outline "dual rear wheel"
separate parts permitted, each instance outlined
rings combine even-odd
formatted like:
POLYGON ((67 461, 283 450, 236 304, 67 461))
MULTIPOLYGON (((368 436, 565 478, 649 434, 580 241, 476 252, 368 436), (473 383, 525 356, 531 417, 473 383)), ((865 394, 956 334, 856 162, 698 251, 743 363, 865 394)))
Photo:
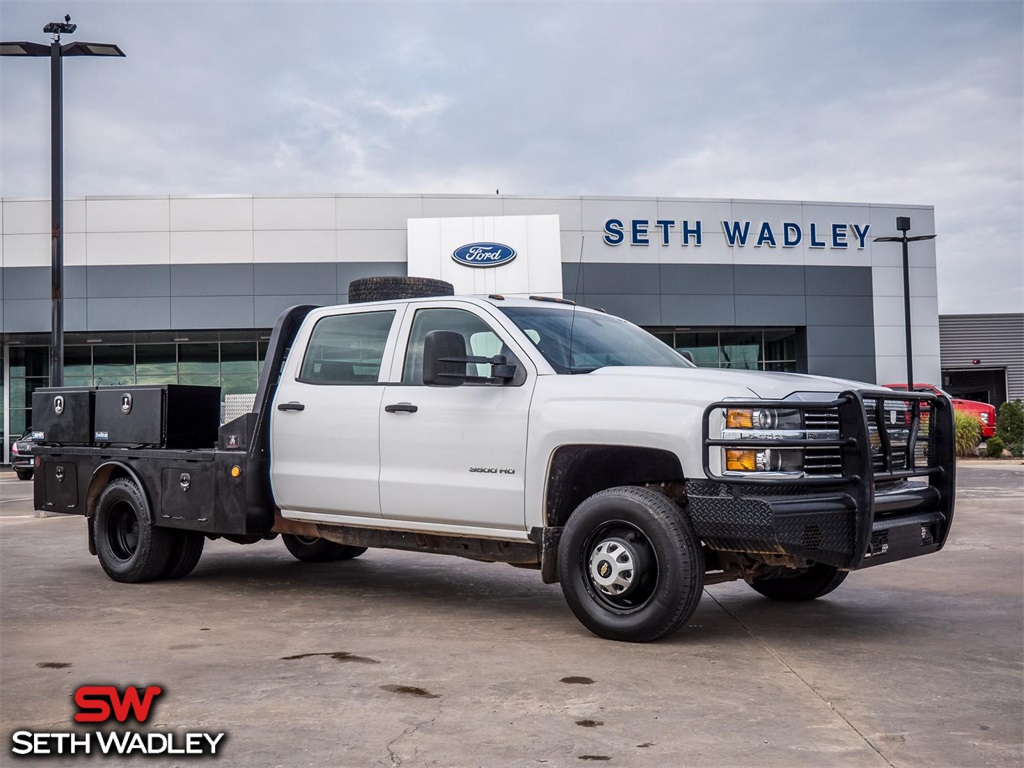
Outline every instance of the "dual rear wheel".
MULTIPOLYGON (((192 572, 201 558, 206 538, 203 533, 154 526, 148 500, 135 481, 129 478, 118 478, 109 483, 100 495, 95 513, 90 520, 96 551, 103 569, 112 580, 124 583, 138 583, 162 579, 180 579, 192 572)), ((299 560, 307 562, 323 562, 352 559, 366 552, 365 548, 343 545, 319 538, 285 534, 282 538, 290 553, 299 560)))
POLYGON ((136 483, 128 478, 119 478, 109 483, 100 496, 95 513, 90 521, 97 554, 103 569, 112 580, 125 583, 137 583, 161 579, 179 579, 190 573, 200 561, 206 537, 198 532, 157 527, 153 525, 148 501, 136 483))

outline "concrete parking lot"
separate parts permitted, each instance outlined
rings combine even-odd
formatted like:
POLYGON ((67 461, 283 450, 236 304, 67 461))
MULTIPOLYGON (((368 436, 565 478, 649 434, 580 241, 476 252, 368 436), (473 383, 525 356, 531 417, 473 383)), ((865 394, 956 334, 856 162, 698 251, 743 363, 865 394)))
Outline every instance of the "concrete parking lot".
MULTIPOLYGON (((576 623, 556 585, 543 585, 535 572, 444 557, 371 550, 355 562, 299 564, 277 540, 244 547, 211 541, 196 571, 183 581, 126 586, 109 581, 87 549, 84 518, 34 516, 29 484, 0 473, 0 763, 11 764, 13 732, 89 730, 73 724, 75 689, 84 684, 159 685, 164 688, 143 731, 228 733, 217 754, 220 766, 560 766, 598 764, 630 766, 1019 766, 1024 756, 1024 467, 1019 462, 974 462, 959 466, 957 511, 951 541, 940 554, 855 573, 834 594, 810 604, 772 604, 741 583, 711 586, 685 631, 656 644, 632 645, 599 640, 576 623)), ((193 758, 149 758, 148 766, 189 764, 193 758)), ((81 757, 32 759, 34 765, 82 763, 81 757)), ((83 762, 126 763, 92 755, 83 762)))

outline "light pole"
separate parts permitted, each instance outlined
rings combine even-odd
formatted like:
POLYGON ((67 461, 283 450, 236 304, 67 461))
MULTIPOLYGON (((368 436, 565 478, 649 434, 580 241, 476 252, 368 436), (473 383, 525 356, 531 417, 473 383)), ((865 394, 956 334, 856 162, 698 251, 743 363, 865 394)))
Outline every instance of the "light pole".
POLYGON ((71 23, 71 15, 66 15, 63 22, 53 22, 45 25, 42 32, 53 35, 50 45, 30 42, 0 42, 0 56, 50 57, 51 78, 51 297, 52 301, 50 363, 50 382, 52 386, 63 386, 63 177, 62 146, 63 142, 62 75, 62 59, 67 56, 125 56, 120 48, 115 44, 79 42, 61 45, 60 35, 74 33, 78 25, 71 23))
POLYGON ((907 233, 911 226, 909 217, 896 217, 896 229, 902 232, 902 236, 887 236, 875 238, 874 242, 902 242, 904 293, 905 321, 907 368, 907 391, 912 392, 914 388, 912 353, 911 312, 909 261, 908 243, 910 242, 935 239, 936 235, 923 235, 908 237, 907 233))

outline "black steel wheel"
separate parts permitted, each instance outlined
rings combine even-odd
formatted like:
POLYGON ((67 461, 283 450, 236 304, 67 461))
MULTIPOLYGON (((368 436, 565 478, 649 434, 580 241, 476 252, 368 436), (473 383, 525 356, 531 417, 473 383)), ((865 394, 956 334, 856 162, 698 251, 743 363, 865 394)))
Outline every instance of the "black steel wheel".
POLYGON ((559 574, 563 593, 573 613, 591 632, 607 639, 635 642, 651 641, 675 631, 692 615, 700 599, 703 588, 704 562, 701 547, 688 520, 677 504, 660 493, 642 487, 617 487, 594 494, 576 508, 564 529, 559 546, 559 574))
POLYGON ((173 538, 173 543, 170 557, 161 578, 168 579, 179 579, 191 573, 197 565, 201 557, 204 547, 206 538, 204 534, 195 531, 175 530, 170 532, 173 538))
POLYGON ((282 538, 286 547, 290 553, 300 561, 309 562, 324 562, 346 560, 355 558, 364 553, 367 548, 339 544, 320 537, 304 536, 289 534, 282 534, 282 538))
POLYGON ((101 494, 91 521, 97 553, 102 567, 109 577, 117 582, 136 583, 152 580, 163 576, 171 556, 174 542, 171 530, 154 527, 147 499, 135 482, 127 478, 119 478, 108 484, 101 494))
POLYGON ((792 602, 809 601, 823 596, 835 590, 846 578, 849 572, 839 570, 832 566, 819 563, 803 569, 780 569, 777 575, 755 579, 750 585, 756 591, 764 596, 774 600, 792 602))
POLYGON ((356 279, 350 282, 348 292, 348 303, 361 303, 365 302, 454 295, 454 289, 452 284, 440 279, 417 277, 395 276, 379 276, 356 279))

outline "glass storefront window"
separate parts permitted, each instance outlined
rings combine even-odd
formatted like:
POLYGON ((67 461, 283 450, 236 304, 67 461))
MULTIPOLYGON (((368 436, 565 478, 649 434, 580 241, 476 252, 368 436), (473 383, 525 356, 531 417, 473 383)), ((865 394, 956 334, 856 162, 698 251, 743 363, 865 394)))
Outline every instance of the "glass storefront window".
POLYGON ((734 328, 687 330, 658 329, 647 329, 658 338, 678 351, 691 353, 697 366, 795 372, 801 370, 797 356, 798 336, 802 329, 792 328, 738 329, 734 328))
POLYGON ((48 376, 49 366, 49 347, 10 347, 10 379, 30 377, 48 376))
POLYGON ((91 384, 92 378, 92 346, 65 346, 64 353, 64 372, 65 386, 76 386, 83 381, 87 384, 91 384))
POLYGON ((123 386, 135 383, 134 345, 125 344, 123 345, 96 345, 93 349, 94 371, 94 383, 98 386, 123 386))
POLYGON ((765 330, 764 335, 764 360, 770 361, 796 360, 796 334, 786 330, 765 330))
POLYGON ((221 344, 221 373, 225 376, 239 374, 255 375, 258 369, 257 346, 256 342, 234 342, 221 344))
POLYGON ((196 343, 180 344, 178 348, 178 382, 182 384, 212 386, 220 386, 220 371, 219 344, 215 342, 209 343, 196 343))
POLYGON ((674 340, 671 344, 677 351, 681 352, 685 351, 690 352, 696 364, 700 367, 719 367, 719 353, 717 333, 680 332, 673 334, 674 340))
POLYGON ((256 392, 257 386, 257 378, 255 373, 239 375, 231 374, 222 376, 221 382, 222 396, 230 394, 252 394, 256 392))
POLYGON ((177 347, 173 344, 141 344, 136 346, 136 375, 138 384, 156 384, 177 383, 178 378, 177 363, 177 347))
POLYGON ((226 342, 221 344, 221 381, 222 395, 235 394, 251 394, 256 392, 260 365, 258 356, 259 348, 257 342, 226 342))
POLYGON ((761 332, 721 332, 719 341, 721 352, 722 367, 756 370, 760 368, 759 363, 761 349, 761 332))
POLYGON ((215 342, 209 343, 194 343, 180 344, 178 348, 178 369, 179 375, 194 375, 219 376, 219 345, 215 342))
POLYGON ((29 421, 30 409, 15 408, 13 406, 10 411, 10 433, 12 438, 16 438, 21 436, 25 432, 29 425, 29 421))

